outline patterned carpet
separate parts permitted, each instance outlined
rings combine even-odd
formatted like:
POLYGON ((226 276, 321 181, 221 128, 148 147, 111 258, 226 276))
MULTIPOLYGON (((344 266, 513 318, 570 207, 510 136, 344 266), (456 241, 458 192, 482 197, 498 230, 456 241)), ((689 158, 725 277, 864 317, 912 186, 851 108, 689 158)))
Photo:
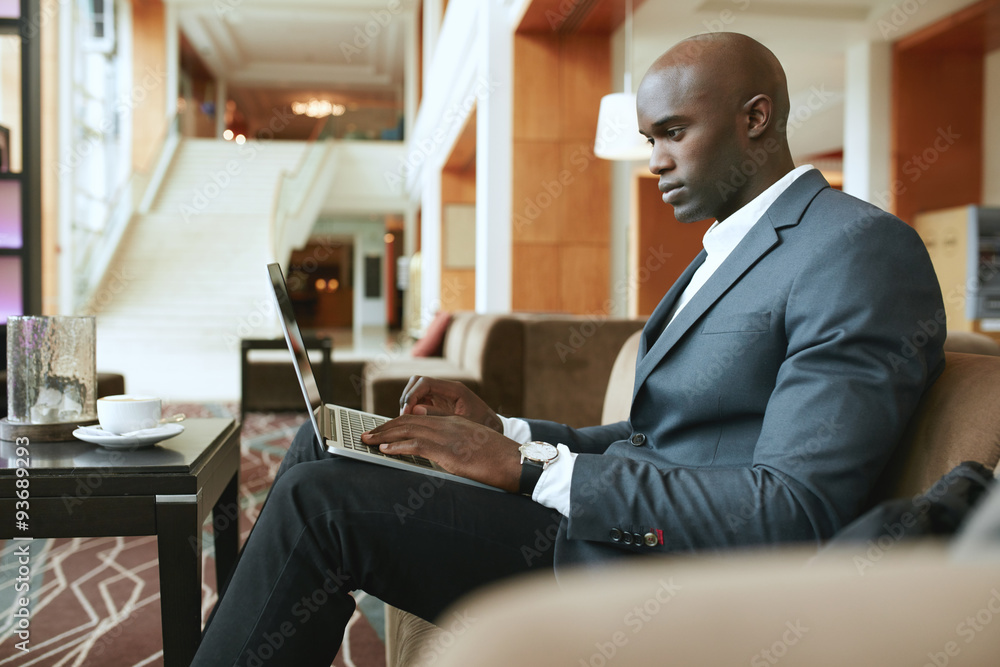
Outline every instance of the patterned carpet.
MULTIPOLYGON (((30 652, 17 651, 13 617, 17 563, 12 542, 0 542, 0 667, 131 667, 162 665, 158 573, 155 537, 36 539, 32 545, 32 607, 30 652)), ((241 545, 251 530, 285 451, 305 415, 281 413, 248 413, 241 436, 240 506, 241 545)), ((360 611, 352 620, 344 644, 334 663, 338 667, 385 667, 383 603, 360 592, 356 594, 360 611)), ((203 557, 203 619, 207 618, 217 599, 210 519, 205 525, 203 557)), ((183 412, 188 418, 233 416, 237 405, 174 404, 164 407, 164 416, 183 412)))

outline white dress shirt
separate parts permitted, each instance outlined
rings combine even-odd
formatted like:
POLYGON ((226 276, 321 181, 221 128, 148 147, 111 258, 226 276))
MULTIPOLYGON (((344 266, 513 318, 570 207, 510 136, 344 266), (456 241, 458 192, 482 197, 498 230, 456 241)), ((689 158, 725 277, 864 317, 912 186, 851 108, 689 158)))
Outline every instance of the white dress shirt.
MULTIPOLYGON (((671 322, 721 265, 766 211, 791 184, 804 173, 813 169, 812 165, 803 165, 792 170, 751 201, 722 222, 715 221, 702 239, 707 256, 677 300, 667 325, 671 322)), ((568 517, 570 512, 570 489, 575 461, 578 454, 570 451, 564 444, 557 444, 559 455, 542 473, 532 494, 532 499, 568 517)), ((530 425, 522 419, 500 417, 504 427, 504 435, 522 444, 531 441, 530 425)))

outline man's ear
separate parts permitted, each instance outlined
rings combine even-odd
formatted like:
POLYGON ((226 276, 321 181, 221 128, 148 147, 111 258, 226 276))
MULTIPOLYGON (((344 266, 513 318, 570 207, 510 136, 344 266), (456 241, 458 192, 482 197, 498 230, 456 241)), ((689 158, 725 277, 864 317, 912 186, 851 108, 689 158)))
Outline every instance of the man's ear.
POLYGON ((758 94, 745 103, 744 110, 747 120, 747 127, 748 137, 754 139, 761 137, 769 126, 772 120, 773 104, 771 98, 763 94, 758 94))

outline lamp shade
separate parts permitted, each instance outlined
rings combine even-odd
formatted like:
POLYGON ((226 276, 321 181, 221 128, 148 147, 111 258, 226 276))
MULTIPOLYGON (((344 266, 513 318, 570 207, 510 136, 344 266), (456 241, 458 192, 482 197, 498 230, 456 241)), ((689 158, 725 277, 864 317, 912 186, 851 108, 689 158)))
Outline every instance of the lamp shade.
POLYGON ((624 92, 605 95, 601 101, 594 150, 595 156, 610 160, 648 160, 652 149, 643 136, 639 134, 636 110, 636 98, 634 94, 624 92))

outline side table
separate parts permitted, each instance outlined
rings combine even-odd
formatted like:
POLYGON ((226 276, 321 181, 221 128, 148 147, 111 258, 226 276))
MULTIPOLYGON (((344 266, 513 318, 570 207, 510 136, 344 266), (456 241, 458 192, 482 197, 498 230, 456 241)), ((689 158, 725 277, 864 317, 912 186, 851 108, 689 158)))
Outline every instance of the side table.
POLYGON ((158 548, 164 667, 188 667, 195 653, 201 638, 201 528, 210 511, 213 515, 217 583, 221 588, 235 562, 238 546, 239 424, 231 418, 187 419, 184 433, 146 449, 112 450, 80 441, 28 444, 28 466, 18 461, 16 442, 0 442, 0 518, 0 539, 156 535, 158 548), (17 479, 28 479, 28 530, 17 530, 15 520, 17 479), (28 467, 29 475, 17 478, 16 467, 28 467))

